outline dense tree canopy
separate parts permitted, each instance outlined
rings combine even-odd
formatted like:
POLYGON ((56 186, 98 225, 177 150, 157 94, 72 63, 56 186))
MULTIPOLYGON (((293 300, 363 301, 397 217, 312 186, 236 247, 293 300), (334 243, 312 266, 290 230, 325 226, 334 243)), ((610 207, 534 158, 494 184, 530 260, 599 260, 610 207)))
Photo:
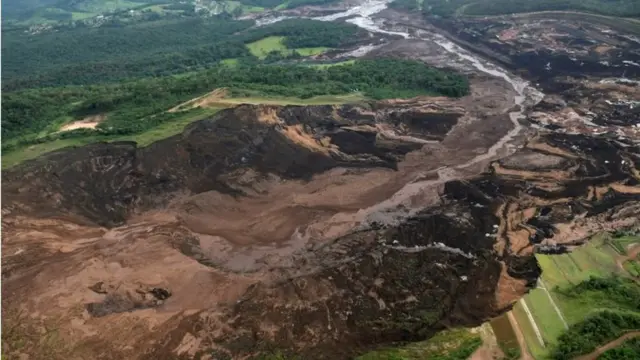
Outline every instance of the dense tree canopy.
POLYGON ((203 69, 216 63, 223 59, 252 57, 245 44, 270 36, 285 36, 284 44, 290 48, 313 47, 339 47, 351 44, 364 34, 357 26, 345 23, 339 24, 304 19, 287 21, 249 30, 253 21, 236 21, 223 18, 203 19, 195 18, 166 21, 151 22, 120 28, 85 28, 34 35, 12 32, 4 35, 2 44, 3 62, 3 77, 2 88, 6 91, 47 86, 92 84, 151 76, 161 76, 203 69))
POLYGON ((559 360, 571 359, 583 354, 591 353, 597 347, 617 338, 627 331, 640 329, 640 315, 631 313, 621 313, 609 311, 604 311, 590 317, 583 321, 572 326, 562 335, 558 339, 558 343, 552 353, 552 358, 559 360))
POLYGON ((354 63, 322 68, 298 65, 239 65, 234 67, 216 66, 208 70, 177 76, 144 79, 116 84, 75 87, 50 88, 2 93, 2 137, 8 139, 35 134, 66 117, 77 118, 96 113, 109 113, 108 120, 100 125, 103 132, 122 134, 142 131, 170 118, 168 114, 157 116, 175 105, 216 88, 225 87, 233 89, 236 93, 249 90, 255 93, 274 96, 290 96, 302 98, 328 94, 344 94, 357 91, 374 98, 410 97, 423 94, 431 94, 451 96, 462 96, 468 92, 468 81, 460 75, 431 68, 419 62, 402 60, 380 59, 358 61, 354 63))

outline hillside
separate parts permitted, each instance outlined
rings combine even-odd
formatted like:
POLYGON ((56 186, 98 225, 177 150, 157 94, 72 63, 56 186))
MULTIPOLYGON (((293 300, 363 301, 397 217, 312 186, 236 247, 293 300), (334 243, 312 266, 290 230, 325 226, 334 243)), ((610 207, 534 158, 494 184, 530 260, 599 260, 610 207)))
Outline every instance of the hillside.
MULTIPOLYGON (((146 2, 128 10, 89 9, 109 2, 25 2, 23 18, 3 23, 2 162, 2 358, 35 360, 134 359, 163 360, 248 359, 407 360, 610 359, 637 354, 640 329, 638 236, 640 229, 640 44, 635 19, 612 17, 613 8, 600 7, 604 15, 574 11, 530 12, 531 4, 517 5, 518 16, 473 16, 466 11, 491 14, 486 2, 443 2, 335 1, 200 1, 194 2, 146 2), (81 19, 42 21, 41 13, 56 10, 85 13, 81 19)), ((615 11, 631 16, 633 8, 618 0, 615 11)), ((603 5, 596 0, 580 6, 603 5)))

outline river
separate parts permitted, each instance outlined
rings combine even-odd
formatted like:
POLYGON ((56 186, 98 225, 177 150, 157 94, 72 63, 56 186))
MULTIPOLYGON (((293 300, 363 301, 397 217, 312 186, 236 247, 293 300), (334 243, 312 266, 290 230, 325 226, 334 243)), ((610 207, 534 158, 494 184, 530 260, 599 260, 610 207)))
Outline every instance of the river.
MULTIPOLYGON (((461 62, 465 62, 478 71, 504 80, 510 84, 517 93, 513 100, 516 110, 509 113, 510 120, 513 124, 513 129, 500 139, 485 152, 464 163, 451 168, 443 167, 433 171, 438 175, 438 179, 426 180, 417 180, 409 183, 386 200, 373 206, 358 211, 358 217, 367 219, 364 223, 374 221, 380 223, 394 223, 419 209, 411 209, 408 213, 398 214, 393 209, 404 203, 412 197, 428 188, 442 184, 456 177, 457 170, 463 169, 483 161, 490 160, 496 156, 500 150, 507 154, 515 152, 515 147, 509 146, 509 142, 523 130, 519 120, 523 115, 525 101, 529 98, 535 103, 541 99, 543 94, 530 87, 528 82, 458 46, 440 34, 434 33, 428 33, 429 39, 439 46, 445 51, 456 56, 461 62)), ((358 5, 350 8, 342 12, 311 18, 322 21, 334 21, 339 19, 348 18, 346 21, 373 33, 401 36, 405 39, 425 39, 427 38, 413 36, 408 32, 386 29, 380 21, 376 21, 373 16, 386 9, 392 0, 368 0, 358 5)), ((259 20, 257 25, 262 26, 287 19, 292 17, 272 17, 259 20)), ((365 45, 351 53, 361 56, 378 46, 365 45)))

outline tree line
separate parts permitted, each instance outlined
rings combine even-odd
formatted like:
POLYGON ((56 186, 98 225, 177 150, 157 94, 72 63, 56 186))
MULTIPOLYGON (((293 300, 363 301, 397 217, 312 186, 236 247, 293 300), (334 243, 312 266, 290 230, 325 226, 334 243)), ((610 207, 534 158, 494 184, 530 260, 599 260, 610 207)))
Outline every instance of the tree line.
POLYGON ((558 338, 558 342, 551 354, 552 359, 562 360, 571 359, 583 354, 587 354, 595 350, 599 346, 603 345, 621 336, 627 331, 640 329, 640 316, 636 313, 626 313, 610 311, 604 311, 589 317, 585 320, 572 326, 558 338))
POLYGON ((130 134, 144 131, 172 118, 166 110, 183 102, 217 88, 227 87, 237 94, 247 91, 268 96, 288 96, 302 98, 330 94, 344 94, 357 91, 375 99, 411 97, 421 95, 463 96, 469 92, 468 81, 461 75, 428 67, 419 62, 406 60, 378 59, 354 61, 354 63, 324 68, 310 66, 281 64, 267 65, 240 65, 232 67, 219 65, 207 70, 176 76, 142 79, 114 84, 33 89, 13 92, 2 92, 2 135, 8 147, 13 142, 37 141, 37 134, 62 121, 82 118, 88 115, 108 113, 108 119, 98 126, 100 134, 130 134))
POLYGON ((164 20, 133 25, 120 28, 80 28, 36 35, 11 32, 4 34, 2 45, 3 61, 3 91, 14 91, 19 89, 69 85, 85 85, 154 76, 162 76, 200 70, 208 67, 222 60, 231 58, 248 59, 253 58, 244 44, 272 35, 286 36, 285 43, 289 48, 304 47, 340 47, 352 44, 365 34, 357 26, 346 23, 331 23, 305 19, 291 20, 253 29, 253 21, 238 21, 222 17, 213 19, 193 18, 168 21, 164 20))

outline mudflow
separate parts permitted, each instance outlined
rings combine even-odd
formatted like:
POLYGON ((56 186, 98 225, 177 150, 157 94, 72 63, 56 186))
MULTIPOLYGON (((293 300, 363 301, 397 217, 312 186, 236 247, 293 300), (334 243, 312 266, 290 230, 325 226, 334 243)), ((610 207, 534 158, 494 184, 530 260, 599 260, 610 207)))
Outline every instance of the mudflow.
MULTIPOLYGON (((287 106, 241 105, 190 125, 180 134, 140 149, 135 143, 103 143, 56 151, 3 172, 2 271, 3 342, 9 353, 35 359, 244 359, 272 353, 293 354, 305 359, 347 359, 381 345, 424 339, 449 326, 475 326, 506 311, 535 284, 540 273, 533 251, 563 252, 584 242, 594 232, 634 225, 640 211, 640 155, 637 117, 629 117, 629 105, 640 101, 640 87, 613 70, 605 78, 587 74, 579 79, 559 75, 544 77, 545 94, 452 42, 451 23, 442 30, 388 11, 375 17, 367 13, 355 19, 368 27, 396 33, 406 31, 407 37, 390 36, 375 52, 404 54, 436 66, 453 66, 471 77, 471 95, 460 99, 420 98, 337 106, 287 106)), ((519 65, 510 64, 533 82, 540 79, 519 65)))

